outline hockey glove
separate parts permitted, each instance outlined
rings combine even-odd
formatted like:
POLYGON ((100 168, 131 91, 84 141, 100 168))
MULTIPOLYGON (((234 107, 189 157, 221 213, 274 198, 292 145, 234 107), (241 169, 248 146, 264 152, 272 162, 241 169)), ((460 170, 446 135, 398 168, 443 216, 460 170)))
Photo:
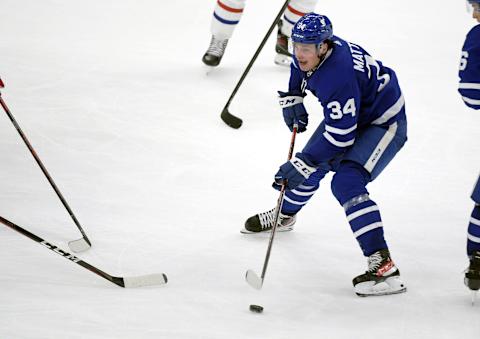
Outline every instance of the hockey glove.
POLYGON ((303 104, 303 98, 307 95, 298 91, 284 92, 278 91, 279 97, 279 103, 283 111, 283 115, 285 123, 289 127, 290 131, 293 131, 293 126, 294 122, 298 122, 298 132, 300 133, 306 131, 306 127, 308 123, 308 114, 303 104))
POLYGON ((312 173, 316 171, 315 167, 311 165, 302 153, 298 153, 291 160, 280 166, 279 170, 275 176, 275 181, 272 186, 276 189, 280 191, 282 183, 286 185, 287 190, 291 190, 296 188, 306 180, 307 180, 312 173))

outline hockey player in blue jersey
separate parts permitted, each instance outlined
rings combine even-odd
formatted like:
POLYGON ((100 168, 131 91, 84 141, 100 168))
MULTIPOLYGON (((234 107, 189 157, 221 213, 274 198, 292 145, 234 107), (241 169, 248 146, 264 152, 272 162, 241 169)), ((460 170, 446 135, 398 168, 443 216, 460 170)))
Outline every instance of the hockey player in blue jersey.
MULTIPOLYGON (((460 62, 459 75, 460 79, 459 86, 459 91, 465 104, 473 109, 480 110, 480 23, 471 29, 467 36, 462 49, 462 54, 460 62)), ((467 240, 467 254, 470 260, 470 264, 465 274, 464 281, 467 287, 474 291, 480 290, 480 176, 471 196, 475 204, 473 209, 468 227, 467 240)), ((480 0, 470 0, 469 3, 473 12, 473 18, 480 22, 480 0)))
MULTIPOLYGON (((304 148, 289 161, 282 165, 276 174, 274 186, 285 181, 287 188, 277 231, 291 230, 296 220, 296 215, 318 189, 320 180, 330 171, 335 172, 331 184, 332 192, 344 210, 352 231, 368 261, 368 271, 353 279, 354 290, 359 296, 382 295, 405 292, 406 287, 400 276, 400 272, 392 260, 384 235, 381 216, 377 205, 370 197, 365 186, 379 175, 407 141, 407 127, 404 100, 395 72, 370 56, 362 47, 333 35, 331 21, 325 16, 309 12, 297 22, 292 31, 294 54, 288 92, 278 92, 285 122, 291 130, 294 122, 298 124, 298 132, 306 131, 308 123, 308 115, 302 102, 307 90, 317 97, 323 108, 324 120, 317 128, 304 148)), ((268 231, 273 227, 273 209, 250 217, 241 233, 251 233, 268 231)))

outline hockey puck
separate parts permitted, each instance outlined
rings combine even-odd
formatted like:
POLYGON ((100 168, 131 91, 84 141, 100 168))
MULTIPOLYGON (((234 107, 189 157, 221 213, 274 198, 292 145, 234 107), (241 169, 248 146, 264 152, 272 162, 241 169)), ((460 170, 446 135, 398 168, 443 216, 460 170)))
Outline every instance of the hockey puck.
POLYGON ((254 304, 250 305, 250 308, 249 306, 250 311, 257 313, 262 313, 264 308, 263 307, 258 305, 252 305, 254 304))

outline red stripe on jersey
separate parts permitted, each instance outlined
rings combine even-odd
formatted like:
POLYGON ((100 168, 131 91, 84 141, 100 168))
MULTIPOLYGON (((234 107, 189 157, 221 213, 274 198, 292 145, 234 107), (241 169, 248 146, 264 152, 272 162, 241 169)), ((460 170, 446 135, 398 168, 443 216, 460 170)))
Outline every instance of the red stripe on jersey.
POLYGON ((243 12, 243 8, 239 9, 230 7, 224 4, 219 0, 217 2, 219 6, 227 11, 235 13, 241 13, 243 12))
POLYGON ((294 14, 295 14, 299 16, 304 16, 306 13, 301 12, 295 9, 289 5, 288 6, 288 10, 294 14))

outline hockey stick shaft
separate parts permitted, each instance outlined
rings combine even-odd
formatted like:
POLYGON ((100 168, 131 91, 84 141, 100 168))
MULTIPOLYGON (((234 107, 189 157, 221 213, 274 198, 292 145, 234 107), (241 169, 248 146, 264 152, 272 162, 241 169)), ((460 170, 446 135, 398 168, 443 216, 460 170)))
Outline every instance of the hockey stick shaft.
MULTIPOLYGON (((258 275, 254 271, 248 270, 246 274, 246 279, 249 284, 253 287, 257 289, 261 289, 264 281, 270 257, 274 239, 279 221, 284 199, 286 188, 286 183, 282 183, 280 193, 277 203, 275 211, 274 222, 270 235, 269 241, 261 275, 259 279, 258 275)), ((288 157, 288 161, 292 158, 296 136, 298 128, 298 124, 294 123, 289 150, 288 157)))
POLYGON ((90 247, 91 243, 87 236, 73 212, 60 191, 45 167, 32 146, 24 133, 15 119, 13 115, 7 106, 0 93, 0 103, 7 115, 21 137, 27 147, 39 166, 45 176, 70 216, 86 241, 90 247))
POLYGON ((282 15, 288 6, 290 0, 286 0, 270 27, 250 61, 237 83, 226 104, 222 111, 221 116, 222 120, 228 125, 233 128, 238 129, 242 124, 242 120, 232 114, 228 110, 229 106, 250 70, 264 46, 275 27, 279 22, 282 15))
POLYGON ((40 237, 32 233, 20 226, 0 216, 0 222, 12 229, 33 240, 54 252, 94 273, 107 280, 121 287, 137 287, 141 286, 162 284, 167 282, 167 278, 165 274, 159 274, 128 278, 113 276, 95 267, 75 256, 63 250, 57 246, 44 240, 40 237))
MULTIPOLYGON (((261 277, 262 281, 265 278, 266 272, 270 257, 272 247, 274 238, 279 221, 280 213, 283 205, 284 197, 286 189, 286 183, 282 184, 280 193, 277 202, 274 221, 275 220, 270 236, 269 242, 263 267, 261 277)), ((292 157, 298 126, 294 125, 290 143, 288 156, 287 161, 289 161, 292 157)))

